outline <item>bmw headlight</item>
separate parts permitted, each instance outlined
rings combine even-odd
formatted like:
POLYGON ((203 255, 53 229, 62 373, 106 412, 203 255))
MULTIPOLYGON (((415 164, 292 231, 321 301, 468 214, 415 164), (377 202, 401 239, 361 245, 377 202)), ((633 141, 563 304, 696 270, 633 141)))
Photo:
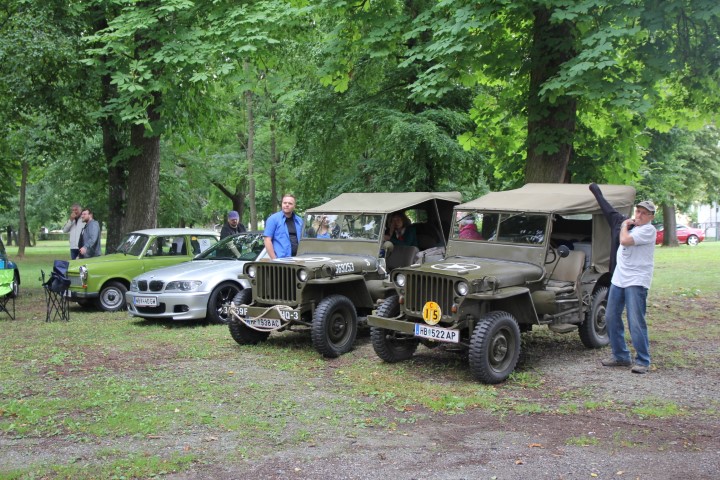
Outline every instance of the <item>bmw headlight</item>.
POLYGON ((256 270, 256 266, 252 265, 251 265, 247 267, 246 272, 247 276, 251 278, 255 278, 257 269, 256 270))
POLYGON ((175 291, 188 292, 195 291, 202 283, 202 281, 172 281, 167 284, 164 291, 175 291))
POLYGON ((395 280, 395 284, 399 287, 404 287, 406 283, 406 277, 404 274, 400 273, 396 275, 395 280))
POLYGON ((130 287, 130 291, 134 292, 138 292, 139 290, 137 283, 137 281, 133 279, 131 282, 130 287))
POLYGON ((81 284, 84 285, 87 283, 88 275, 88 271, 87 267, 84 265, 79 267, 79 277, 80 275, 81 284))
POLYGON ((302 269, 298 271, 298 279, 302 282, 308 281, 307 280, 309 275, 307 270, 303 269, 302 269))
POLYGON ((456 283, 455 289, 457 294, 461 296, 464 296, 468 294, 469 288, 467 283, 463 281, 456 283))

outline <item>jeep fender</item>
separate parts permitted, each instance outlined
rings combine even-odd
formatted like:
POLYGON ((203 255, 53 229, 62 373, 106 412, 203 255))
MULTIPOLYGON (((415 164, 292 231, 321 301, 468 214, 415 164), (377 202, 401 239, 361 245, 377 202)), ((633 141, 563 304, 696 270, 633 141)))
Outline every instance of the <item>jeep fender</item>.
POLYGON ((538 316, 532 300, 530 290, 524 287, 511 287, 492 292, 484 292, 467 295, 463 305, 469 301, 476 301, 481 303, 481 309, 480 314, 498 310, 507 312, 514 316, 519 324, 539 324, 538 316))

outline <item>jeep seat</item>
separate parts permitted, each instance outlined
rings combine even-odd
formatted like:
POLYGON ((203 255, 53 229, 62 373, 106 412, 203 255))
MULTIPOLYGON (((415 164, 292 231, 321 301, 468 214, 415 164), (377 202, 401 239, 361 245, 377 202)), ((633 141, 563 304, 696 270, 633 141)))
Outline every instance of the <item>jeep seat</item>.
POLYGON ((574 250, 569 252, 568 256, 564 258, 560 257, 550 269, 551 274, 546 287, 547 291, 552 291, 557 294, 572 293, 578 288, 580 279, 585 263, 585 252, 574 250))
POLYGON ((386 261, 387 268, 391 271, 396 268, 410 266, 414 261, 415 257, 419 251, 418 247, 402 245, 395 245, 386 261))
POLYGON ((438 246, 440 242, 440 236, 434 226, 428 223, 416 223, 412 225, 415 229, 417 237, 419 250, 426 250, 430 248, 438 246))

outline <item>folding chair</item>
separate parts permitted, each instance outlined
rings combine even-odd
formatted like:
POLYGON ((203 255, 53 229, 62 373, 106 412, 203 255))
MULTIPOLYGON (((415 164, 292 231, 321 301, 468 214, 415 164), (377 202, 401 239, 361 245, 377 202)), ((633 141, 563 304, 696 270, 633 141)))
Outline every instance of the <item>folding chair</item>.
POLYGON ((46 302, 46 322, 54 320, 60 320, 69 321, 69 303, 67 293, 70 285, 70 281, 67 277, 67 270, 69 262, 57 259, 54 263, 53 271, 49 279, 45 281, 45 273, 41 269, 42 283, 45 292, 46 302))
POLYGON ((16 315, 15 310, 15 291, 14 284, 15 278, 13 269, 0 269, 0 314, 5 313, 14 321, 16 315), (11 310, 9 307, 11 304, 11 310))

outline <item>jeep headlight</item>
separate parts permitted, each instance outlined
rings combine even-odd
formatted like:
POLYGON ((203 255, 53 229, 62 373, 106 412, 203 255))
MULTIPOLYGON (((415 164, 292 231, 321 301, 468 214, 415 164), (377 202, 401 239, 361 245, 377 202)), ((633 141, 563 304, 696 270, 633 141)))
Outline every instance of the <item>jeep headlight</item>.
POLYGON ((455 289, 457 294, 461 296, 464 296, 468 294, 469 288, 467 283, 463 281, 456 283, 455 289))
POLYGON ((395 276, 395 284, 399 287, 404 287, 406 283, 406 278, 405 274, 400 273, 395 276))
POLYGON ((138 292, 139 290, 137 283, 137 281, 133 279, 131 282, 130 287, 130 291, 134 292, 138 292))
POLYGON ((176 281, 168 282, 165 288, 165 291, 174 291, 189 292, 197 290, 202 283, 202 281, 194 280, 196 281, 176 281))
POLYGON ((79 274, 80 280, 82 285, 86 285, 88 277, 88 271, 87 267, 84 265, 79 267, 79 274))
POLYGON ((247 267, 246 272, 247 276, 251 278, 255 278, 257 269, 256 266, 252 265, 251 265, 247 267))
POLYGON ((298 272, 297 276, 299 280, 299 281, 303 282, 307 281, 309 275, 308 271, 304 269, 300 269, 298 272))

